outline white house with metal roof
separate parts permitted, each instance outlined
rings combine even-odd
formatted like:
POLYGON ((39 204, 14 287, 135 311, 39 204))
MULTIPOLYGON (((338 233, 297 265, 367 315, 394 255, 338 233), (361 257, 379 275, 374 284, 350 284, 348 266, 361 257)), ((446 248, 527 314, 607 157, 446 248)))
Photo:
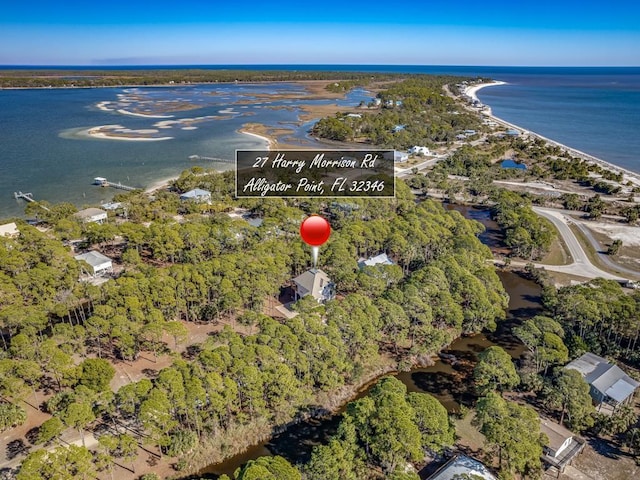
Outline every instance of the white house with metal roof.
POLYGON ((335 296, 335 285, 324 271, 319 269, 313 268, 293 279, 295 291, 295 301, 308 295, 311 295, 320 303, 333 299, 335 296))
POLYGON ((453 457, 432 475, 427 480, 450 480, 462 478, 468 478, 482 480, 497 480, 497 477, 492 474, 481 462, 465 455, 457 455, 453 457))
POLYGON ((358 261, 358 265, 361 269, 368 266, 372 267, 378 265, 395 265, 388 257, 386 253, 381 253, 381 254, 371 257, 367 259, 361 257, 358 261))
POLYGON ((198 202, 202 202, 202 203, 211 201, 211 192, 207 190, 197 188, 192 190, 191 190, 180 195, 180 200, 187 201, 185 200, 190 200, 198 202))
POLYGON ((609 363, 603 358, 591 353, 587 353, 569 363, 565 368, 577 370, 590 386, 590 393, 595 402, 599 405, 599 410, 604 403, 615 409, 619 405, 629 402, 633 397, 634 392, 640 385, 640 383, 633 379, 617 366, 609 363))
POLYGON ((113 271, 112 260, 104 255, 96 251, 89 251, 89 252, 73 257, 77 260, 86 262, 89 266, 89 270, 84 269, 88 275, 93 277, 102 276, 112 272, 113 271))
POLYGON ((408 151, 409 154, 420 155, 431 155, 431 153, 428 147, 424 146, 416 146, 418 145, 411 147, 408 151))

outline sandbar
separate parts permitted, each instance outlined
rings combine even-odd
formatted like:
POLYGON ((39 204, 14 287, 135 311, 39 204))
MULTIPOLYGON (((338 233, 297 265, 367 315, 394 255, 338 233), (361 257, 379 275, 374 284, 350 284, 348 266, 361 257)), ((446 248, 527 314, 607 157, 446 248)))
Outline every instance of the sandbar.
POLYGON ((147 135, 150 133, 154 133, 158 131, 145 130, 138 132, 134 130, 127 129, 120 125, 104 125, 102 126, 92 127, 78 132, 79 135, 85 134, 91 138, 95 138, 113 140, 134 141, 145 142, 169 140, 175 138, 170 136, 160 137, 147 137, 135 136, 136 133, 143 133, 147 135))
POLYGON ((133 112, 123 109, 118 109, 117 112, 121 114, 140 117, 149 118, 172 118, 175 116, 171 115, 160 115, 146 114, 133 112))

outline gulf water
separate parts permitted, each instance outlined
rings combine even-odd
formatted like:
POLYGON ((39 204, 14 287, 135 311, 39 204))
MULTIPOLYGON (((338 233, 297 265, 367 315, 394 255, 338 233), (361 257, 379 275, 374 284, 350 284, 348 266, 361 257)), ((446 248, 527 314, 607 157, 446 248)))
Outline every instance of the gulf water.
MULTIPOLYGON (((99 125, 116 124, 133 129, 153 128, 158 119, 139 118, 97 109, 98 102, 117 100, 128 88, 9 90, 0 90, 0 218, 22 215, 24 202, 13 199, 13 191, 33 192, 35 198, 53 202, 68 201, 80 206, 99 203, 110 199, 116 191, 90 186, 93 177, 101 176, 133 186, 146 187, 159 180, 176 175, 194 164, 188 157, 194 155, 233 159, 235 149, 260 148, 265 144, 259 139, 236 132, 244 123, 257 122, 293 129, 301 138, 311 123, 302 128, 298 126, 299 102, 291 99, 275 102, 265 101, 258 96, 263 93, 301 93, 299 85, 287 84, 233 85, 235 84, 138 89, 147 97, 156 100, 180 97, 203 104, 199 109, 173 113, 176 119, 213 115, 221 118, 198 124, 195 130, 170 129, 161 131, 175 138, 156 142, 139 142, 82 138, 76 132, 99 125)), ((213 66, 204 68, 232 68, 390 72, 446 74, 489 78, 505 81, 507 85, 484 88, 478 95, 481 101, 491 106, 495 115, 520 126, 628 169, 640 172, 640 68, 570 68, 333 65, 253 65, 249 66, 213 66)), ((366 91, 358 89, 338 103, 354 105, 370 97, 366 91)), ((333 101, 305 100, 304 103, 333 103, 333 101)), ((215 168, 229 168, 229 164, 209 164, 215 168)), ((303 143, 313 145, 312 140, 302 138, 303 143)))

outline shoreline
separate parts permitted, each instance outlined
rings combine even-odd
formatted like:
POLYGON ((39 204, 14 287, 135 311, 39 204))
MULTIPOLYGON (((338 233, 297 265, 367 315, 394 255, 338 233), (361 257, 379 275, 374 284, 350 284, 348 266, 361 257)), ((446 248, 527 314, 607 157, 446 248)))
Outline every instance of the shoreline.
POLYGON ((267 150, 271 150, 275 145, 278 141, 276 139, 259 134, 250 131, 243 127, 239 129, 238 128, 237 132, 242 134, 251 136, 260 139, 266 143, 267 150))
MULTIPOLYGON (((524 134, 540 139, 554 146, 556 146, 577 157, 588 162, 599 166, 603 168, 623 175, 623 182, 630 181, 636 186, 640 186, 640 173, 638 173, 616 165, 600 158, 546 137, 538 133, 505 120, 496 116, 492 113, 483 112, 481 114, 508 128, 512 128, 517 130, 524 134)), ((474 100, 479 100, 477 94, 481 89, 492 86, 499 86, 508 84, 507 82, 499 81, 484 83, 465 88, 463 94, 474 100)), ((484 105, 490 107, 490 105, 484 105)))
POLYGON ((144 194, 151 194, 159 190, 165 190, 169 188, 171 182, 177 180, 180 176, 172 176, 157 180, 152 183, 144 189, 144 194))

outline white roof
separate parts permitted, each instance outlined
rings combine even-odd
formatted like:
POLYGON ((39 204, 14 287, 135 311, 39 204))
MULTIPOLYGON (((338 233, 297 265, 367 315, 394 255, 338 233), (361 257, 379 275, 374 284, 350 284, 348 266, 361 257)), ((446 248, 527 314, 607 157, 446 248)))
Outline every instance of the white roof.
POLYGON ((16 225, 15 222, 11 222, 11 223, 0 225, 0 235, 5 236, 11 236, 19 234, 19 230, 18 230, 16 225))
POLYGON ((367 259, 362 258, 358 260, 358 265, 362 268, 366 266, 385 265, 392 265, 394 264, 388 257, 386 253, 382 253, 378 255, 371 257, 367 259))
POLYGON ((102 217, 106 218, 107 214, 103 209, 93 208, 82 209, 73 215, 79 218, 86 219, 96 217, 102 217))
POLYGON ((110 258, 96 251, 89 251, 89 252, 73 257, 77 260, 83 260, 95 269, 107 265, 111 265, 112 261, 110 258))
POLYGON ((612 398, 618 402, 622 402, 628 398, 634 392, 638 385, 635 381, 632 383, 623 378, 620 378, 604 392, 608 396, 612 398))
POLYGON ((121 202, 110 202, 103 204, 100 206, 106 210, 115 210, 122 207, 123 203, 121 202))
POLYGON ((640 385, 640 383, 633 379, 621 370, 618 366, 610 364, 603 358, 589 352, 567 364, 565 368, 579 371, 584 378, 586 382, 603 394, 608 396, 618 402, 626 400, 640 385))
POLYGON ((205 197, 209 197, 212 195, 209 191, 197 188, 186 192, 179 197, 182 199, 196 198, 205 197))
POLYGON ((487 480, 497 480, 497 478, 480 462, 470 457, 464 455, 460 455, 453 458, 448 462, 439 470, 435 474, 428 478, 428 480, 451 480, 458 476, 466 475, 479 477, 480 479, 487 480))

